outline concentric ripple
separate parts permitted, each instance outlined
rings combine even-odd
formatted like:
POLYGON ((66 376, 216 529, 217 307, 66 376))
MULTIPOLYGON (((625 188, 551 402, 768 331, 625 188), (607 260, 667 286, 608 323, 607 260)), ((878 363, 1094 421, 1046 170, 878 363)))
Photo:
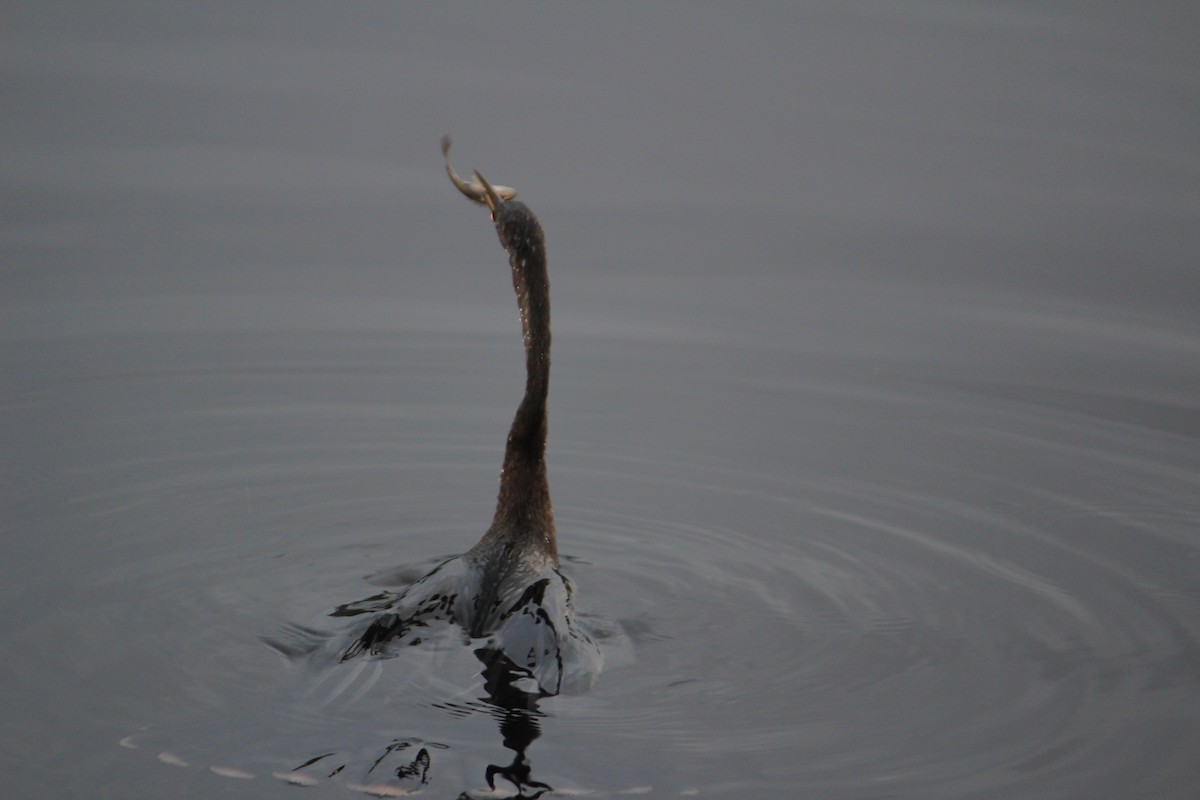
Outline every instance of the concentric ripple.
MULTIPOLYGON (((579 510, 589 560, 609 605, 630 598, 647 599, 633 629, 640 660, 655 664, 655 679, 622 680, 601 691, 621 708, 620 735, 649 740, 670 730, 669 747, 698 765, 690 778, 699 785, 733 792, 735 775, 780 775, 776 787, 809 785, 830 796, 856 796, 865 780, 905 796, 966 796, 981 790, 1049 797, 1051 788, 1078 786, 1083 775, 1112 770, 1146 771, 1170 786, 1190 770, 1188 721, 1200 674, 1200 620, 1195 616, 1197 551, 1160 534, 1162 515, 1148 508, 1093 509, 1038 484, 994 486, 990 505, 876 484, 814 481, 785 487, 776 479, 673 465, 673 475, 692 474, 692 482, 644 487, 645 477, 614 468, 603 477, 611 493, 650 491, 662 499, 678 492, 694 501, 688 522, 579 510), (1170 563, 1139 564, 1126 557, 1125 547, 1174 554, 1170 563), (1174 746, 1163 746, 1163 726, 1182 736, 1174 746)), ((1196 529, 1193 512, 1177 526, 1196 529)))
MULTIPOLYGON (((1200 486, 1188 401, 1172 387, 1195 338, 1129 331, 1130 350, 1111 349, 1094 326, 1061 319, 1055 346, 1087 368, 1071 376, 1053 360, 992 358, 981 342, 1033 349, 1049 321, 957 310, 929 319, 904 308, 905 336, 798 346, 758 340, 654 336, 634 349, 602 332, 560 335, 548 457, 565 571, 606 666, 592 691, 542 700, 525 713, 488 703, 479 660, 452 634, 392 659, 339 666, 285 659, 262 641, 336 625, 329 612, 414 579, 475 541, 491 516, 513 369, 491 336, 446 337, 425 330, 27 337, 9 349, 12 367, 56 377, 10 396, 10 450, 25 466, 7 487, 6 534, 37 569, 0 589, 26 614, 11 621, 13 713, 35 711, 49 722, 20 738, 8 758, 15 768, 64 752, 54 766, 62 775, 116 775, 97 795, 289 796, 296 785, 384 794, 462 792, 505 784, 506 770, 559 792, 623 797, 1182 797, 1196 783, 1194 709, 1200 695, 1200 486), (1127 392, 1106 384, 1109 367, 1144 379, 1127 392), (968 318, 948 344, 941 327, 968 318)), ((862 326, 878 316, 870 298, 854 298, 862 326)))

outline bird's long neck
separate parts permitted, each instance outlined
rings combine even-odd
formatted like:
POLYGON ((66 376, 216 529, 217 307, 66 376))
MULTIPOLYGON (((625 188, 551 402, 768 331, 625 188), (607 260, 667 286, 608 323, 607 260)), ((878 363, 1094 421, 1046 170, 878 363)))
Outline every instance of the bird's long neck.
POLYGON ((527 377, 524 396, 516 412, 508 435, 497 505, 491 532, 507 539, 518 539, 515 544, 534 547, 553 561, 557 561, 556 533, 544 461, 547 431, 547 402, 551 347, 549 291, 543 233, 535 217, 520 204, 513 202, 504 205, 518 208, 512 213, 498 215, 497 225, 508 254, 522 322, 527 377))

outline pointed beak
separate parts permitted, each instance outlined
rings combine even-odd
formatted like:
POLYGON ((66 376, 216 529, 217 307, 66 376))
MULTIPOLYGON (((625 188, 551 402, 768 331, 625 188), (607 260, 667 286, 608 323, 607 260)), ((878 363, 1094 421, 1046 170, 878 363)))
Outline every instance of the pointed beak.
POLYGON ((499 205, 505 201, 477 170, 474 173, 474 177, 483 188, 484 196, 484 201, 492 213, 494 214, 499 205))
POLYGON ((465 196, 473 202, 483 205, 488 205, 493 212, 500 203, 513 199, 517 194, 516 190, 510 187, 502 186, 491 186, 475 171, 473 183, 468 183, 461 179, 453 169, 449 161, 450 140, 448 136, 443 136, 441 142, 442 150, 446 172, 453 185, 465 196))

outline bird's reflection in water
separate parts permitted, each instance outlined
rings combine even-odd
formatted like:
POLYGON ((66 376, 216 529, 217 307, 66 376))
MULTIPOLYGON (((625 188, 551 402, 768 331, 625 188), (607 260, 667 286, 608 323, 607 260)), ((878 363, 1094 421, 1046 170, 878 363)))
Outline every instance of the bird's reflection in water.
MULTIPOLYGON (((487 797, 535 798, 553 790, 551 785, 535 778, 527 750, 541 736, 543 715, 537 703, 547 695, 531 683, 528 670, 515 664, 502 650, 482 646, 473 652, 482 665, 483 696, 467 703, 439 702, 431 706, 458 716, 486 713, 497 722, 503 747, 513 753, 508 764, 487 764, 483 776, 488 788, 487 797), (507 789, 517 793, 508 795, 497 794, 507 789)), ((289 772, 276 773, 275 777, 297 785, 314 785, 331 780, 345 781, 347 788, 375 796, 402 796, 416 792, 431 784, 437 771, 436 752, 451 749, 448 745, 413 737, 393 739, 372 756, 361 759, 361 773, 355 774, 355 753, 326 752, 310 757, 289 772)), ((465 791, 458 797, 462 800, 482 796, 475 791, 465 791)))
POLYGON ((485 778, 490 789, 496 789, 496 778, 500 777, 513 785, 518 792, 517 797, 533 798, 540 797, 545 791, 552 791, 552 787, 545 783, 532 779, 532 767, 525 753, 526 748, 540 733, 537 719, 526 710, 511 710, 506 712, 500 720, 500 728, 503 738, 503 745, 514 752, 513 761, 507 766, 489 764, 485 771, 485 778))
MULTIPOLYGON (((386 745, 365 771, 363 783, 348 782, 349 788, 376 796, 400 796, 415 792, 429 783, 431 775, 431 749, 446 749, 445 745, 413 739, 397 739, 386 745)), ((329 752, 311 757, 290 771, 275 773, 275 777, 295 785, 309 786, 341 777, 348 765, 343 753, 329 752)))
POLYGON ((503 778, 515 787, 519 797, 539 797, 543 792, 553 789, 549 785, 532 779, 532 767, 525 751, 541 733, 537 703, 538 697, 515 686, 516 681, 521 679, 521 674, 503 654, 493 650, 482 649, 475 652, 485 665, 483 673, 490 703, 495 706, 493 713, 499 724, 503 746, 515 753, 512 762, 506 766, 491 764, 485 769, 485 778, 490 789, 496 789, 496 777, 503 778))
MULTIPOLYGON (((468 654, 450 652, 464 647, 481 667, 482 695, 468 701, 436 700, 430 705, 460 718, 485 712, 497 721, 504 746, 514 754, 509 764, 489 764, 483 774, 492 797, 507 784, 518 793, 512 797, 538 797, 552 786, 536 779, 526 751, 541 734, 540 699, 587 686, 599 667, 600 651, 594 639, 580 626, 566 601, 572 584, 556 567, 522 590, 505 595, 495 614, 493 629, 481 638, 470 637, 455 610, 474 604, 459 602, 472 584, 470 562, 459 556, 440 563, 419 580, 399 592, 383 591, 363 600, 338 606, 329 616, 352 622, 350 631, 340 634, 293 627, 287 641, 271 640, 271 645, 293 658, 305 660, 325 674, 317 689, 333 684, 325 703, 354 693, 354 681, 365 673, 380 673, 384 662, 431 650, 443 653, 448 664, 468 654)), ((293 783, 310 784, 334 778, 346 781, 351 788, 380 796, 399 796, 428 785, 437 771, 436 751, 448 746, 415 738, 396 738, 377 755, 321 753, 279 777, 293 783), (362 767, 357 775, 344 774, 352 760, 362 767)))

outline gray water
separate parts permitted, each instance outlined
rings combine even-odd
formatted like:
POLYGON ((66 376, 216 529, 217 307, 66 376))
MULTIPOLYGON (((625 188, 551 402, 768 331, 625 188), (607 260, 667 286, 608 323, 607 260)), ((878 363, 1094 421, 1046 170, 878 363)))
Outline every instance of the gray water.
POLYGON ((490 519, 505 431, 523 386, 519 331, 506 264, 486 214, 453 191, 441 170, 438 136, 452 133, 456 165, 518 188, 548 231, 555 337, 548 460, 562 552, 583 612, 609 628, 606 670, 590 693, 546 699, 522 724, 533 777, 562 791, 732 798, 1193 798, 1200 794, 1200 269, 1200 16, 1192 4, 901 3, 897 4, 524 6, 45 4, 6 8, 0 30, 1 480, 0 793, 7 797, 354 797, 350 775, 399 742, 432 754, 428 797, 482 789, 487 765, 512 761, 512 727, 480 698, 478 663, 454 648, 416 652, 342 693, 262 643, 290 624, 321 626, 331 611, 472 545, 490 519), (304 791, 271 776, 333 750, 353 764, 345 773, 304 791))

